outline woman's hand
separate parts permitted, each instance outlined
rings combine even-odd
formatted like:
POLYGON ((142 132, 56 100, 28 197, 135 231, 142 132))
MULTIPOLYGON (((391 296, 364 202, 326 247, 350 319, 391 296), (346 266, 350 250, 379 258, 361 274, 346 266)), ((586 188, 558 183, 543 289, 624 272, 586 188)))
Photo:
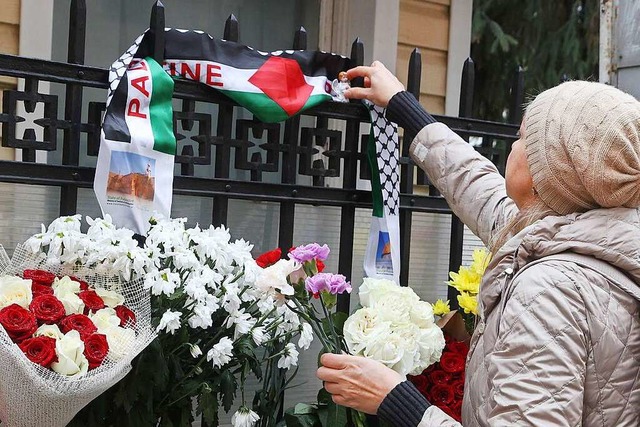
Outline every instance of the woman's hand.
POLYGON ((390 99, 397 93, 404 90, 403 84, 379 61, 374 61, 371 66, 362 66, 356 67, 347 71, 347 78, 351 80, 358 77, 364 77, 364 88, 354 87, 349 89, 344 92, 345 98, 360 99, 366 99, 381 107, 386 107, 390 99))
POLYGON ((332 396, 333 401, 338 405, 350 407, 362 412, 370 414, 376 414, 380 405, 389 392, 406 379, 401 375, 377 361, 357 356, 332 354, 328 353, 321 356, 321 366, 317 371, 317 377, 324 382, 324 387, 332 396))

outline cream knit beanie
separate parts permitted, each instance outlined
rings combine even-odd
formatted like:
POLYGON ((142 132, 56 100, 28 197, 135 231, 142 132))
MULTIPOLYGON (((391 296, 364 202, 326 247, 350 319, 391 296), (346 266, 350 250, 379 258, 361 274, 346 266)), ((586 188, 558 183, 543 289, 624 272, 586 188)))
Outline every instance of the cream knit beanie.
POLYGON ((579 212, 599 207, 640 207, 640 102, 633 97, 613 87, 599 83, 580 81, 570 81, 540 93, 528 107, 525 114, 524 138, 527 160, 533 180, 534 189, 545 204, 560 215, 579 212))

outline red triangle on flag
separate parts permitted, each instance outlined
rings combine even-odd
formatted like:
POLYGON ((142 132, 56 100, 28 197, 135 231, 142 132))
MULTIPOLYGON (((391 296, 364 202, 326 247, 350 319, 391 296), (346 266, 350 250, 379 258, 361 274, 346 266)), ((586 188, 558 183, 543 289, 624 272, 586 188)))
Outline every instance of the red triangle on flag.
POLYGON ((300 111, 307 101, 313 89, 311 85, 307 84, 299 64, 295 60, 276 56, 272 56, 250 77, 248 81, 261 90, 270 98, 280 106, 290 117, 300 111))

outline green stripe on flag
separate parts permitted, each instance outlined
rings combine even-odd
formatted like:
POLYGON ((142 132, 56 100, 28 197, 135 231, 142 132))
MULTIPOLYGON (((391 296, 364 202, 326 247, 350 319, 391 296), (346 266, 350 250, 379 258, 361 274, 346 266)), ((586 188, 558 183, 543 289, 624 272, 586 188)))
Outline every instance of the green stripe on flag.
POLYGON ((154 150, 171 155, 176 155, 176 141, 173 129, 173 122, 172 99, 174 84, 173 80, 152 57, 145 58, 149 66, 152 78, 152 92, 149 109, 151 126, 154 137, 154 150))
POLYGON ((372 215, 381 219, 384 215, 380 174, 377 161, 376 146, 376 142, 373 135, 373 126, 372 124, 371 132, 369 136, 367 147, 367 159, 370 167, 371 173, 372 200, 373 204, 373 210, 372 215))
MULTIPOLYGON (((265 94, 260 92, 248 92, 224 90, 218 90, 250 111, 261 121, 267 123, 271 123, 282 122, 290 117, 278 104, 265 94)), ((331 99, 330 95, 326 94, 311 95, 300 111, 317 105, 331 99)))

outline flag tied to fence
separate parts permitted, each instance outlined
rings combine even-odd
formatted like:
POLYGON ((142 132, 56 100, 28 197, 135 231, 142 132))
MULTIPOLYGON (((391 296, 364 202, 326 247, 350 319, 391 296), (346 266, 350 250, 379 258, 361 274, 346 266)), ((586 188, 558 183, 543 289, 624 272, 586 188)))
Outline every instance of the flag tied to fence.
MULTIPOLYGON (((173 80, 179 78, 196 81, 219 91, 247 109, 263 122, 280 122, 309 108, 336 97, 330 82, 350 66, 349 59, 339 55, 319 51, 293 50, 263 52, 238 43, 215 38, 201 31, 166 29, 165 34, 164 62, 159 65, 152 57, 152 41, 150 32, 141 35, 127 51, 113 63, 109 71, 109 86, 94 185, 94 190, 103 214, 110 214, 117 225, 145 234, 149 227, 148 219, 156 212, 170 217, 176 141, 174 134, 172 105, 173 80)), ((379 257, 364 265, 368 276, 388 275, 388 271, 399 271, 399 260, 388 263, 388 254, 395 255, 399 247, 398 238, 386 238, 399 228, 375 221, 371 231, 379 239, 385 239, 379 257)), ((374 220, 394 211, 397 220, 397 192, 386 191, 396 173, 385 174, 389 167, 397 169, 397 136, 395 157, 386 155, 387 143, 374 144, 385 153, 380 159, 393 159, 386 168, 378 161, 380 190, 383 215, 377 215, 374 208, 374 220), (396 197, 395 201, 387 202, 386 197, 396 197), (396 207, 393 211, 386 209, 387 205, 396 207)), ((380 138, 392 140, 391 129, 382 124, 379 133, 373 125, 374 140, 380 138)), ((372 121, 386 122, 384 115, 372 108, 372 121)))

